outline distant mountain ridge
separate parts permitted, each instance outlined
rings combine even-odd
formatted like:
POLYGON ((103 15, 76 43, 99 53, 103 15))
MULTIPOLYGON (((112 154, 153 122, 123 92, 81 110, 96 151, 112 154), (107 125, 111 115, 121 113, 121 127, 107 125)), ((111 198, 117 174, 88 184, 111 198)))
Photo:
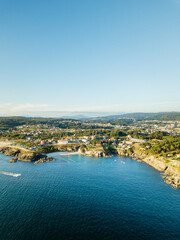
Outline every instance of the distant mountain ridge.
POLYGON ((140 112, 137 112, 133 113, 129 113, 117 115, 111 115, 103 117, 95 118, 93 119, 102 120, 106 120, 123 119, 127 118, 131 119, 146 120, 144 119, 155 120, 166 120, 171 121, 169 120, 176 121, 180 121, 180 112, 167 112, 149 113, 140 112))
POLYGON ((146 120, 144 119, 151 120, 158 120, 171 121, 169 120, 176 121, 180 121, 180 112, 164 112, 152 113, 154 112, 148 113, 141 112, 129 113, 121 113, 117 114, 109 113, 112 115, 108 115, 108 113, 92 112, 73 112, 71 115, 68 111, 69 114, 64 114, 63 116, 62 112, 59 116, 57 114, 54 118, 53 113, 52 116, 26 116, 21 115, 19 116, 0 116, 0 119, 26 119, 65 119, 84 120, 100 120, 98 121, 104 120, 108 121, 109 120, 123 119, 127 119, 146 120))
POLYGON ((32 112, 20 112, 14 116, 8 115, 4 115, 0 116, 1 117, 22 117, 33 118, 31 117, 38 118, 56 118, 73 119, 85 119, 92 118, 103 117, 111 115, 120 115, 124 113, 125 112, 104 112, 80 111, 40 111, 36 112, 30 111, 32 112))

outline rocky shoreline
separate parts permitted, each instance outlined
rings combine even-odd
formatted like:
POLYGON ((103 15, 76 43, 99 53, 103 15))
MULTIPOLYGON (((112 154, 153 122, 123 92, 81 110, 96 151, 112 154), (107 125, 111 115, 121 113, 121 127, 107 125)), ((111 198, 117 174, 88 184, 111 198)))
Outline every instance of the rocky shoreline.
POLYGON ((87 156, 96 157, 110 157, 114 155, 120 156, 129 157, 133 158, 135 160, 146 163, 147 164, 159 171, 163 173, 163 179, 164 177, 166 183, 171 185, 176 188, 180 188, 180 162, 175 160, 168 161, 162 157, 150 156, 148 156, 144 154, 135 152, 131 153, 127 153, 126 151, 118 150, 114 153, 113 154, 108 152, 102 151, 95 151, 97 150, 88 151, 84 148, 79 148, 79 153, 87 156))
POLYGON ((121 151, 121 152, 118 153, 119 156, 123 156, 130 157, 138 161, 144 162, 157 170, 163 173, 163 178, 164 178, 166 183, 171 185, 176 188, 180 188, 180 162, 175 160, 168 161, 162 157, 151 156, 147 156, 143 154, 135 153, 125 153, 121 151))
MULTIPOLYGON (((71 149, 68 145, 67 149, 66 147, 60 147, 56 150, 60 151, 64 151, 73 152, 78 150, 79 154, 80 154, 91 157, 110 157, 114 155, 121 156, 130 157, 138 161, 144 162, 159 171, 163 173, 163 179, 164 177, 166 183, 172 185, 173 187, 180 188, 180 162, 175 160, 168 161, 162 157, 150 156, 137 152, 129 153, 126 152, 121 150, 117 150, 116 152, 109 152, 101 150, 97 150, 95 149, 89 150, 84 146, 73 146, 71 149)), ((1 148, 0 149, 0 153, 4 154, 8 156, 13 156, 13 158, 8 162, 15 162, 19 161, 30 162, 34 162, 35 164, 53 161, 55 161, 55 159, 44 154, 31 151, 25 151, 17 148, 11 147, 3 147, 1 148)))
POLYGON ((8 162, 13 163, 19 161, 28 162, 41 163, 52 161, 55 161, 55 159, 47 156, 44 154, 31 151, 25 151, 17 148, 11 147, 3 147, 1 148, 0 149, 0 153, 1 153, 8 156, 13 156, 13 158, 8 162))

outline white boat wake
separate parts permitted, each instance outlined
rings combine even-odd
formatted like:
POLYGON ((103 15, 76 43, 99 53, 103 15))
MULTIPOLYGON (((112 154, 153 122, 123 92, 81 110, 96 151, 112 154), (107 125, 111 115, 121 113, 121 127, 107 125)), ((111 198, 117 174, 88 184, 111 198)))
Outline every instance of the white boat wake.
POLYGON ((20 174, 8 172, 0 171, 0 174, 6 175, 14 177, 18 177, 22 175, 20 174))

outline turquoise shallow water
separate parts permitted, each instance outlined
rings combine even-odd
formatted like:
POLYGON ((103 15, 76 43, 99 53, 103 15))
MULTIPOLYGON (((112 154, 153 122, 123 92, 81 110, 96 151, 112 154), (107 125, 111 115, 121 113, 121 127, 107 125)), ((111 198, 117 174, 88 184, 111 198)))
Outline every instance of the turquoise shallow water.
POLYGON ((180 239, 180 189, 174 189, 165 183, 158 172, 146 164, 140 163, 130 158, 114 157, 106 159, 102 158, 97 159, 83 156, 60 156, 58 152, 49 155, 53 155, 58 161, 36 165, 32 163, 17 162, 12 164, 8 163, 9 157, 0 154, 0 171, 15 173, 21 173, 20 177, 14 177, 0 173, 0 240, 17 240, 15 239, 32 240, 40 239, 47 240, 56 239, 91 240, 95 239, 112 240, 151 239, 155 240, 164 239, 180 239))

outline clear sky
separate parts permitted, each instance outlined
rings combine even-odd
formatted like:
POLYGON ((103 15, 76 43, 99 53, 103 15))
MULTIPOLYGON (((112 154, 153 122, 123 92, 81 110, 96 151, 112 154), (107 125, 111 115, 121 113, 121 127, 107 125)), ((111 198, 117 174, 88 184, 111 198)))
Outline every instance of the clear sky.
POLYGON ((121 112, 152 111, 180 111, 180 0, 37 0, 26 1, 22 0, 0 0, 0 114, 8 113, 12 114, 25 111, 59 111, 116 111, 121 112))

